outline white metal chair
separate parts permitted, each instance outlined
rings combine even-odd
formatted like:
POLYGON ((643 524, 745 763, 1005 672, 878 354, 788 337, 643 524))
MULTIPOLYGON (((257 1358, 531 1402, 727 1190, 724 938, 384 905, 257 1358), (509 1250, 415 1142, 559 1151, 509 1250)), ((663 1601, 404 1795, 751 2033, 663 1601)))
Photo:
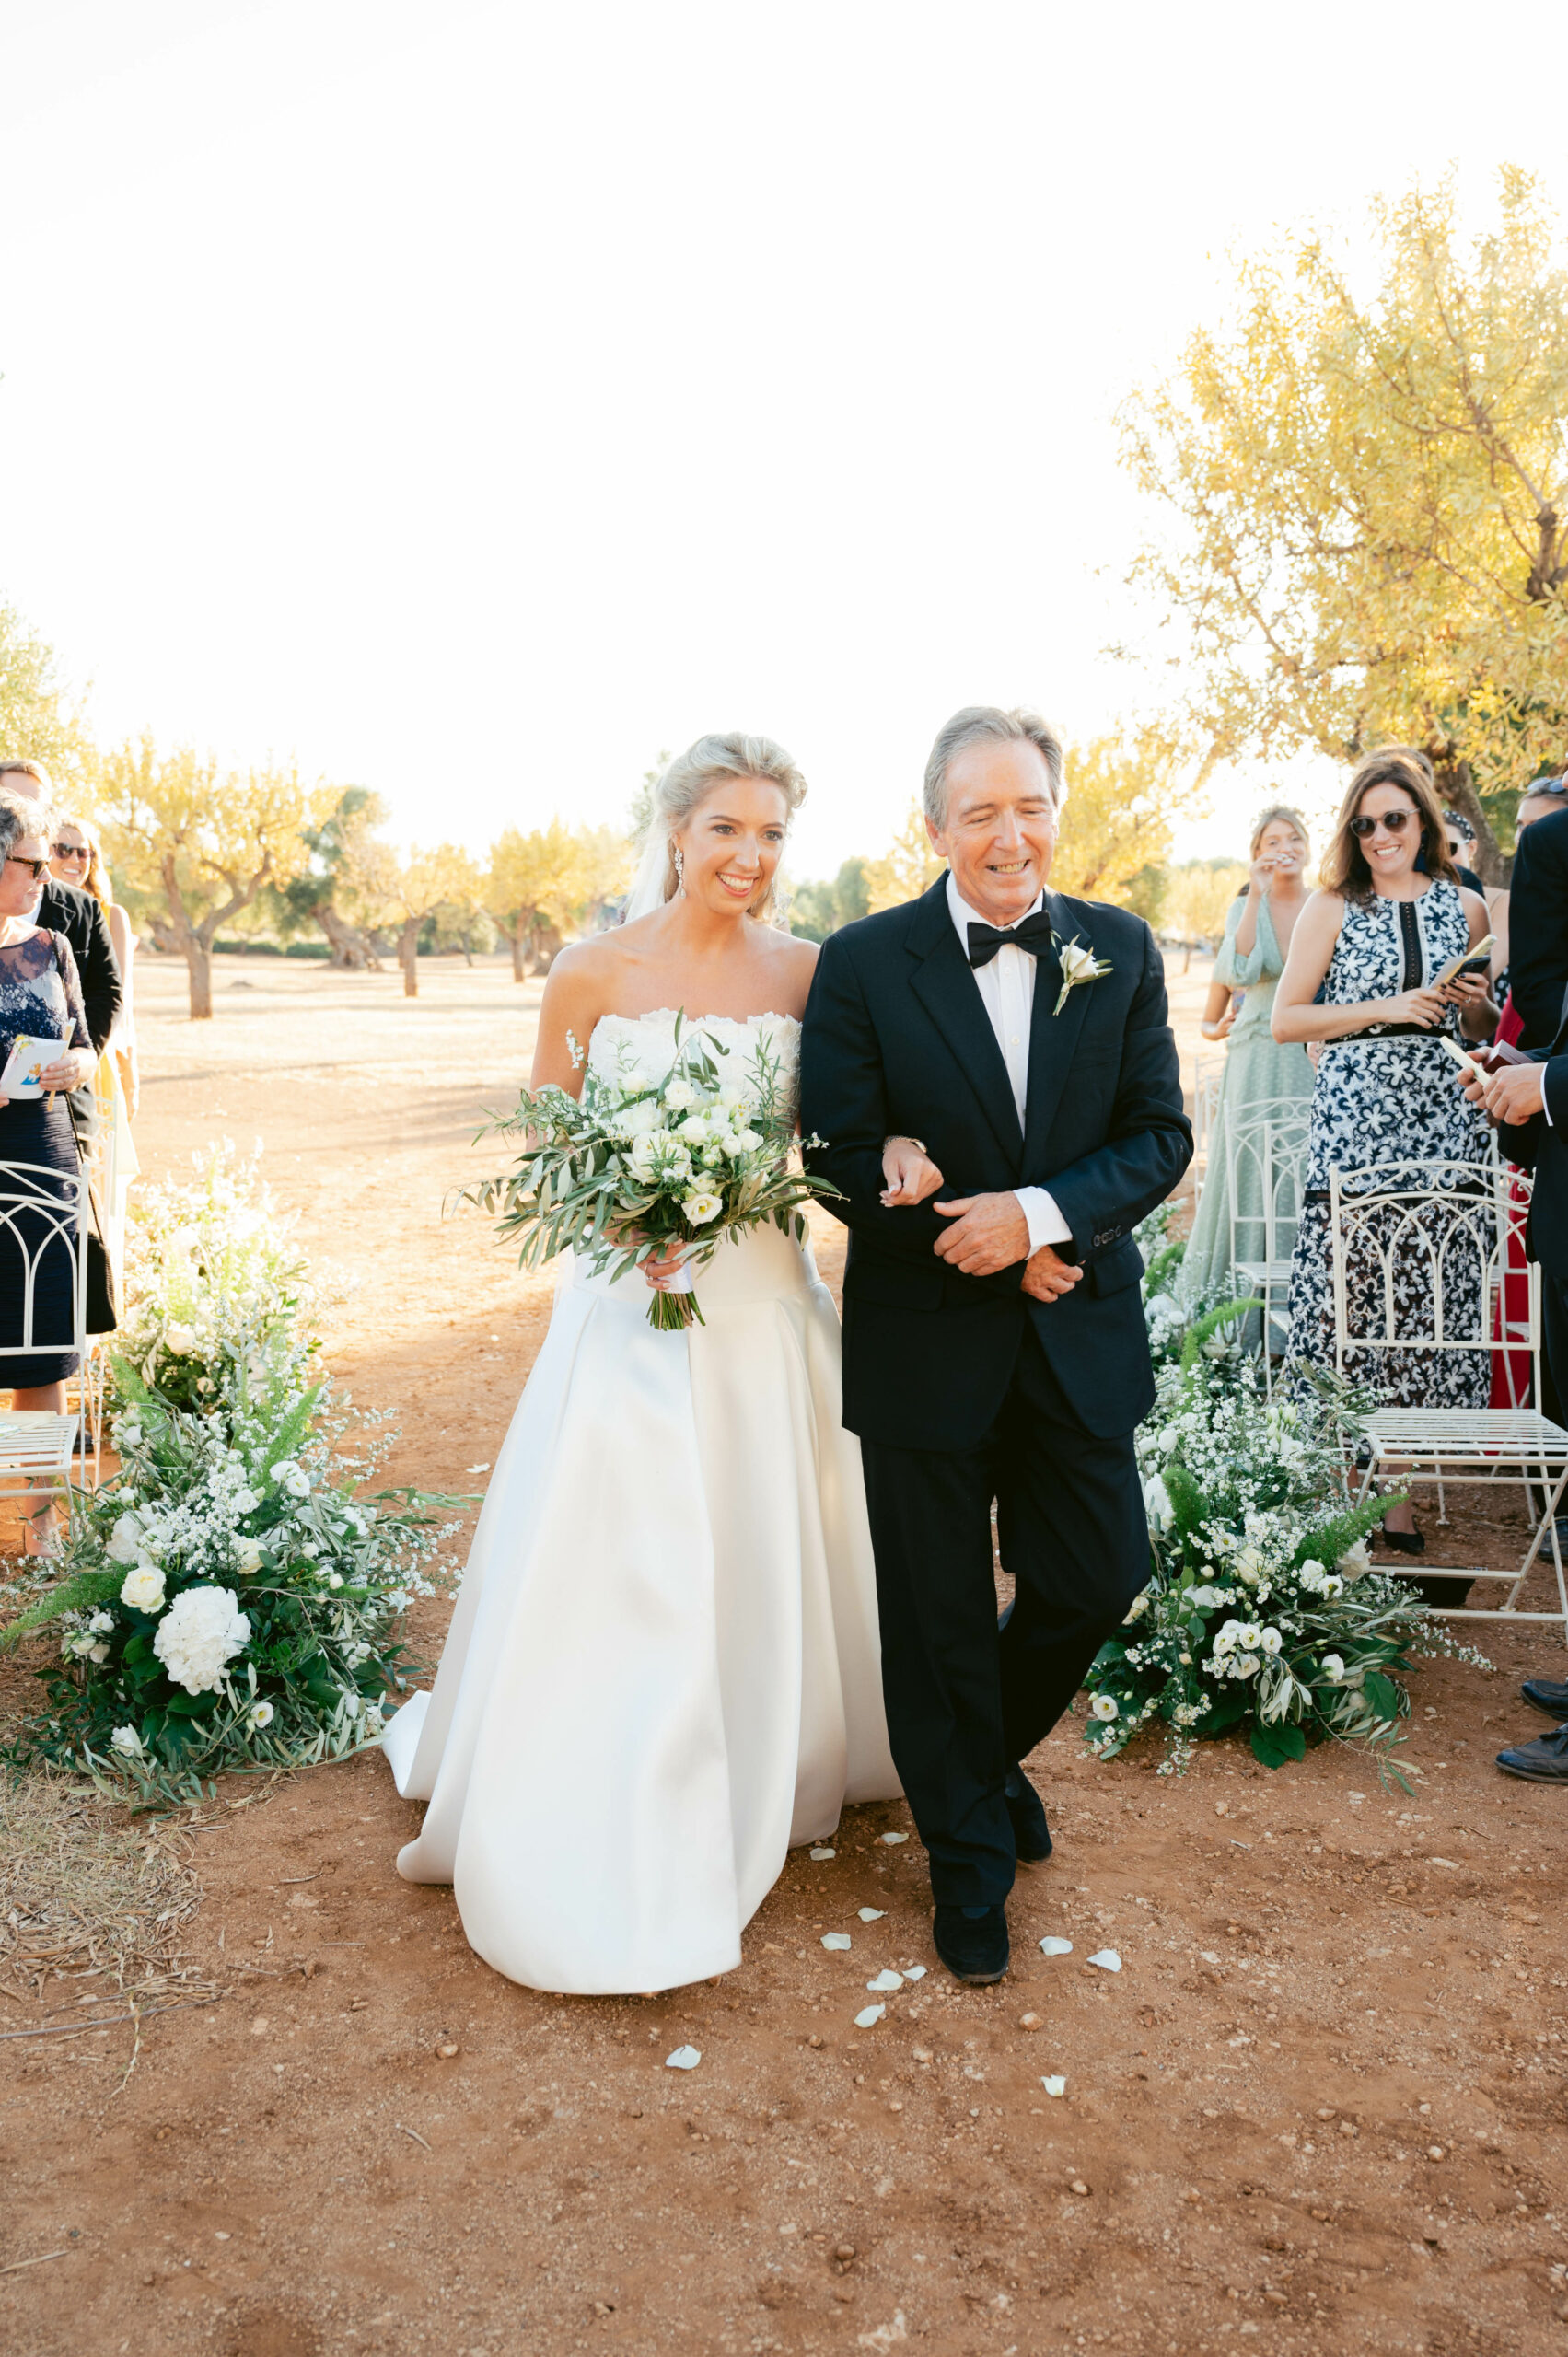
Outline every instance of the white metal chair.
POLYGON ((1230 1262, 1237 1292, 1257 1295, 1262 1301, 1261 1346, 1266 1389, 1271 1388, 1274 1328, 1282 1313, 1287 1314, 1292 1267, 1302 1202, 1302 1184, 1310 1125, 1310 1101, 1298 1097, 1260 1099, 1226 1117, 1224 1140, 1230 1262))
POLYGON ((1225 1056, 1198 1054, 1194 1065, 1194 1153, 1191 1166, 1194 1207, 1201 1199, 1203 1187, 1207 1181, 1210 1149, 1223 1086, 1225 1056))
MULTIPOLYGON (((1395 1162, 1330 1173, 1330 1220, 1336 1365, 1343 1373, 1347 1353, 1486 1353, 1528 1351, 1539 1399, 1540 1355, 1540 1274, 1537 1264, 1528 1263, 1526 1316, 1509 1313, 1510 1250, 1523 1236, 1528 1212, 1527 1190, 1493 1157, 1481 1162, 1395 1162)), ((1485 1608, 1437 1606, 1450 1618, 1488 1619, 1502 1611, 1524 1620, 1557 1622, 1568 1643, 1568 1583, 1554 1521, 1568 1472, 1568 1433, 1534 1408, 1385 1408, 1376 1410, 1365 1434, 1369 1453, 1360 1494, 1365 1498, 1382 1466, 1396 1467, 1400 1489, 1423 1482, 1482 1488, 1516 1479, 1522 1486, 1534 1535, 1516 1573, 1419 1562, 1420 1576, 1502 1583, 1508 1591, 1500 1605, 1485 1608), (1542 1549, 1550 1549, 1559 1602, 1555 1610, 1519 1612, 1516 1600, 1542 1549)), ((1512 1273, 1517 1290, 1519 1260, 1515 1248, 1512 1273)))
MULTIPOLYGON (((21 1283, 19 1334, 0 1334, 0 1354, 12 1359, 57 1357, 68 1350, 78 1354, 85 1367, 88 1343, 86 1329, 86 1242, 89 1175, 85 1167, 67 1174, 49 1167, 20 1163, 0 1164, 0 1250, 20 1261, 21 1283), (46 1261, 56 1264, 61 1254, 68 1257, 71 1277, 69 1335, 63 1334, 52 1318, 51 1331, 40 1333, 39 1278, 46 1261)), ((37 1494, 56 1487, 71 1490, 79 1446, 85 1446, 84 1386, 78 1383, 75 1411, 0 1410, 0 1495, 37 1494)))

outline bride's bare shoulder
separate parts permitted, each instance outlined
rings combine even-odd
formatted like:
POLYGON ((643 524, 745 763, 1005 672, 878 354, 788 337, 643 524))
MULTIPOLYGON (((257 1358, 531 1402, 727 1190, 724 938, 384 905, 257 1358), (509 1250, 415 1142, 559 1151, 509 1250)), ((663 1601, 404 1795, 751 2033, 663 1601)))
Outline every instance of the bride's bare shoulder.
POLYGON ((758 935, 766 936, 765 952, 777 977, 773 991, 778 1011, 798 1016, 804 1013, 819 953, 818 945, 772 927, 759 927, 758 935))

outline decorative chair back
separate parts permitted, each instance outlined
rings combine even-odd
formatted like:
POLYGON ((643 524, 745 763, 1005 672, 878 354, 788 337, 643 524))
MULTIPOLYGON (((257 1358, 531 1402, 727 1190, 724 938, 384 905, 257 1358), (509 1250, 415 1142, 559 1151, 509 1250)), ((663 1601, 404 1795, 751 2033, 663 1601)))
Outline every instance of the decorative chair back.
POLYGON ((1194 1201, 1200 1200, 1203 1187, 1207 1182, 1210 1148, 1217 1115, 1224 1079, 1225 1055, 1197 1055, 1194 1065, 1194 1151, 1192 1167, 1194 1201))
POLYGON ((1302 1182, 1310 1123, 1309 1100, 1286 1097, 1256 1100, 1226 1120, 1225 1138, 1231 1268, 1278 1273, 1293 1257, 1301 1212, 1302 1182))
POLYGON ((21 1275, 20 1332, 0 1341, 0 1350, 8 1357, 53 1356, 87 1351, 87 1233, 89 1181, 86 1168, 65 1173, 52 1167, 18 1162, 0 1165, 0 1235, 18 1255, 21 1275), (62 1332, 57 1310, 41 1320, 38 1281, 46 1260, 57 1260, 62 1252, 68 1256, 71 1276, 69 1332, 62 1332))
POLYGON ((1484 1161, 1416 1161, 1404 1158, 1330 1174, 1330 1236, 1336 1364, 1342 1370, 1346 1351, 1527 1353, 1539 1398, 1540 1302, 1539 1266, 1522 1260, 1530 1195, 1521 1175, 1501 1166, 1494 1152, 1484 1161))

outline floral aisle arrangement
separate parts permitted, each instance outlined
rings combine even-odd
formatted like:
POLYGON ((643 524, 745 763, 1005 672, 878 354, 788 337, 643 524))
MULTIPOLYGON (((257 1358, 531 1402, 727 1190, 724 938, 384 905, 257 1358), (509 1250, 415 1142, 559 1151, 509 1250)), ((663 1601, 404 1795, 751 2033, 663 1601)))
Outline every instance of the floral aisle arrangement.
POLYGON ((1099 1758, 1113 1756, 1153 1720, 1168 1729, 1164 1773, 1186 1765, 1195 1739, 1246 1730, 1255 1756, 1271 1768, 1304 1757, 1308 1744, 1332 1737, 1390 1747, 1410 1705, 1401 1678, 1411 1645, 1479 1662, 1407 1585, 1371 1569, 1365 1538, 1389 1502, 1353 1503, 1348 1469, 1369 1399, 1331 1378, 1318 1377, 1305 1397, 1265 1397, 1257 1363, 1234 1338, 1252 1302, 1226 1302, 1198 1310, 1175 1290, 1179 1251, 1156 1237, 1143 1239, 1150 1257, 1145 1307, 1156 1364, 1156 1406, 1137 1438, 1154 1560, 1153 1578, 1090 1671, 1087 1744, 1099 1758))
POLYGON ((703 1318, 691 1282, 723 1241, 767 1220, 804 1239, 801 1206, 814 1196, 837 1191, 801 1170, 795 1154, 793 1106, 765 1038, 751 1050, 745 1069, 726 1074, 727 1052, 677 1019, 675 1062, 663 1081, 586 1072, 580 1100, 558 1086, 522 1093, 516 1112, 492 1120, 484 1133, 522 1133, 525 1148, 513 1171, 464 1189, 461 1199, 496 1213, 499 1235, 520 1239, 520 1265, 537 1268, 567 1248, 587 1259, 595 1274, 621 1275, 654 1256, 681 1255, 680 1282, 669 1291, 650 1290, 648 1320, 656 1329, 679 1330, 703 1318))
POLYGON ((136 1786, 145 1795, 186 1796, 216 1771, 303 1766, 343 1755, 379 1736, 384 1704, 405 1663, 402 1619, 413 1596, 433 1594, 454 1500, 389 1490, 365 1495, 393 1439, 374 1419, 360 1420, 357 1445, 323 1375, 307 1383, 318 1348, 302 1313, 308 1272, 259 1189, 253 1164, 238 1169, 220 1156, 205 1165, 193 1189, 161 1190, 137 1264, 145 1284, 130 1323, 140 1363, 116 1362, 115 1476, 75 1504, 59 1555, 37 1571, 34 1601, 0 1633, 0 1649, 47 1625, 60 1629, 59 1657, 41 1672, 49 1707, 15 1733, 6 1754, 15 1765, 44 1760, 136 1786))

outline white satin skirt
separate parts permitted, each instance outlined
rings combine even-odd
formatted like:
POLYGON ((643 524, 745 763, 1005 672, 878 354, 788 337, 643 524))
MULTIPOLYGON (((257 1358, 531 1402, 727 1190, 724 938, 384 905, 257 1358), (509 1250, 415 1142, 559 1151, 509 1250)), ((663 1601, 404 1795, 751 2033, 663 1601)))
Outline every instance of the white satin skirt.
POLYGON ((399 1872, 412 1881, 451 1884, 469 1943, 494 1968, 518 1982, 560 1993, 652 1992, 731 1969, 740 1961, 740 1933, 782 1870, 789 1846, 831 1835, 843 1804, 897 1795, 883 1710, 873 1563, 857 1441, 842 1428, 839 1319, 809 1255, 770 1225, 721 1247, 696 1285, 705 1322, 672 1335, 652 1329, 641 1277, 613 1284, 574 1269, 557 1291, 551 1328, 494 1469, 433 1692, 414 1695, 389 1722, 383 1742, 400 1793, 430 1802, 420 1835, 399 1853, 399 1872))

